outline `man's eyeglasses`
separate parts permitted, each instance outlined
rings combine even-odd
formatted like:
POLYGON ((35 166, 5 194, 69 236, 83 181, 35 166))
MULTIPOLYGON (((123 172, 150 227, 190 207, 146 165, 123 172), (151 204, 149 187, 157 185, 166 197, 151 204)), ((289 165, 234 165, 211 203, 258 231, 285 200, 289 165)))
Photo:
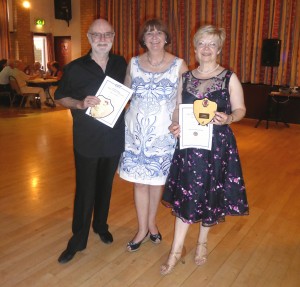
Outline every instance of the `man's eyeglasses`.
POLYGON ((91 37, 93 40, 98 39, 102 39, 102 38, 106 39, 110 39, 114 37, 115 33, 113 32, 107 32, 103 33, 88 33, 91 37))

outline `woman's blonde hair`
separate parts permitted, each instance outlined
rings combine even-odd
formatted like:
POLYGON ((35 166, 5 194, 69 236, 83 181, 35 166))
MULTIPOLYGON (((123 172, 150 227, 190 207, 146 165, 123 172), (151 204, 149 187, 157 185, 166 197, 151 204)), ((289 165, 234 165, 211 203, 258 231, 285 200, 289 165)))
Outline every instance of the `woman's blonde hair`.
POLYGON ((193 40, 194 47, 196 48, 198 42, 206 33, 206 35, 210 35, 217 36, 219 41, 219 51, 222 48, 225 41, 226 36, 225 29, 223 28, 218 28, 212 25, 207 25, 200 27, 195 34, 193 40))

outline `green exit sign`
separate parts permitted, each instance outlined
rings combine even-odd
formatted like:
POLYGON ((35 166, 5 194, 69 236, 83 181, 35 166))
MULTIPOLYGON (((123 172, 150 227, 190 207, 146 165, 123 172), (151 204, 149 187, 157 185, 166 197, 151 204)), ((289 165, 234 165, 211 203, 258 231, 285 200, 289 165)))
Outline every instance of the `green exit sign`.
POLYGON ((39 26, 44 26, 45 22, 43 19, 36 19, 35 24, 39 26))

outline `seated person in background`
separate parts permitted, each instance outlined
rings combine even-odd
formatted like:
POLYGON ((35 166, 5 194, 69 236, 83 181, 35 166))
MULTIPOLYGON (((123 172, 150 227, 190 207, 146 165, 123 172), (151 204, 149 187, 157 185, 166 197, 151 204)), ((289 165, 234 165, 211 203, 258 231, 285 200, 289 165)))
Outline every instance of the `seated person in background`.
POLYGON ((36 61, 33 66, 33 70, 31 75, 34 76, 38 76, 36 77, 42 78, 44 77, 45 71, 41 69, 41 66, 40 62, 36 61))
MULTIPOLYGON (((22 93, 34 93, 39 94, 42 108, 46 108, 47 106, 45 105, 46 99, 46 95, 43 88, 37 87, 31 87, 27 86, 27 81, 30 80, 37 78, 37 76, 30 76, 26 74, 25 74, 24 70, 25 64, 21 61, 17 60, 16 62, 15 60, 15 67, 13 71, 13 75, 16 79, 22 93)), ((24 106, 30 106, 29 103, 24 106)))
POLYGON ((59 63, 55 61, 53 61, 52 63, 51 61, 50 70, 51 68, 51 73, 47 73, 46 78, 51 79, 57 79, 59 81, 61 79, 62 75, 63 74, 61 69, 59 63))
POLYGON ((0 73, 6 65, 7 63, 7 59, 1 59, 0 62, 0 73))
POLYGON ((63 73, 58 62, 54 61, 53 63, 52 61, 51 68, 52 72, 52 76, 46 77, 49 78, 57 79, 57 82, 52 84, 49 89, 50 93, 51 96, 54 97, 54 93, 56 89, 63 74, 63 73))
POLYGON ((0 91, 10 91, 9 78, 9 76, 11 76, 13 72, 14 66, 14 60, 10 59, 8 59, 6 65, 0 73, 0 91))
POLYGON ((22 71, 27 75, 31 75, 33 70, 33 66, 27 65, 24 64, 23 69, 22 71))
POLYGON ((51 64, 54 63, 52 61, 48 61, 47 63, 46 78, 48 78, 52 76, 53 74, 53 72, 51 68, 51 64))
POLYGON ((51 68, 53 72, 52 76, 56 78, 59 81, 61 78, 63 74, 63 73, 58 62, 54 61, 53 63, 52 61, 51 68))

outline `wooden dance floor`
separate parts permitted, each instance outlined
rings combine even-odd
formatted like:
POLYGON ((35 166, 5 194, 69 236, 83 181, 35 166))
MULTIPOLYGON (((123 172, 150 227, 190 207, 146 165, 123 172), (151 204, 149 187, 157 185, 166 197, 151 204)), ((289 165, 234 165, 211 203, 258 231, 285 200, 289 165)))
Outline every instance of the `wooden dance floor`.
POLYGON ((218 287, 225 286, 246 287, 300 286, 300 125, 290 125, 290 129, 281 124, 270 123, 269 129, 265 129, 264 123, 254 129, 255 120, 247 119, 232 125, 236 136, 242 162, 251 214, 244 217, 227 217, 226 222, 213 227, 209 235, 208 247, 209 251, 208 261, 203 267, 197 267, 193 261, 198 233, 198 225, 191 225, 185 244, 187 251, 186 264, 178 264, 172 274, 162 278, 159 272, 160 266, 167 258, 172 240, 174 218, 168 209, 161 205, 158 214, 158 226, 163 236, 162 244, 154 245, 148 240, 137 253, 127 253, 125 245, 135 235, 137 224, 131 184, 115 176, 109 220, 110 230, 114 237, 114 244, 105 246, 91 230, 87 249, 77 253, 73 260, 63 266, 58 263, 57 258, 64 249, 71 234, 71 227, 75 182, 72 143, 72 119, 69 111, 60 108, 44 111, 1 108, 0 114, 0 287, 15 286, 95 287, 124 286, 146 287, 159 286, 172 287, 181 286, 188 287, 209 286, 218 287))

